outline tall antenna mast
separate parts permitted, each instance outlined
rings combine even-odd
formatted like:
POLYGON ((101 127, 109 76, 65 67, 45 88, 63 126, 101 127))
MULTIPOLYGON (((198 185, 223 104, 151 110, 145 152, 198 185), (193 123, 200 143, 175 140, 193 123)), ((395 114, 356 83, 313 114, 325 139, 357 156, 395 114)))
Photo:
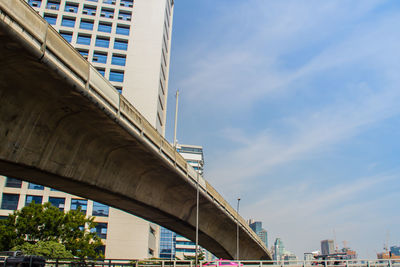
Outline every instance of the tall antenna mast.
POLYGON ((176 149, 177 145, 177 141, 176 137, 177 133, 177 128, 178 112, 178 106, 179 92, 179 88, 176 92, 176 102, 175 117, 174 134, 173 144, 175 149, 176 149))

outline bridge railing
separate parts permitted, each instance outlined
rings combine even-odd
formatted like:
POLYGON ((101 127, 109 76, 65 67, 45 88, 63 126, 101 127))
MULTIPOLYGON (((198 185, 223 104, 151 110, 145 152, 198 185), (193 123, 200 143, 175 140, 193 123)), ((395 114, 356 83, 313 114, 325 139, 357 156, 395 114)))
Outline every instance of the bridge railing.
POLYGON ((257 235, 252 231, 245 221, 213 187, 187 163, 184 159, 164 137, 160 135, 152 125, 134 108, 132 104, 115 89, 108 80, 103 77, 98 71, 53 28, 23 0, 0 0, 0 19, 3 28, 7 25, 11 30, 15 37, 23 40, 26 47, 37 59, 46 64, 63 76, 75 89, 102 109, 119 124, 132 134, 139 136, 142 141, 150 147, 175 169, 183 178, 188 180, 195 187, 198 182, 201 193, 239 224, 244 231, 263 248, 270 253, 257 235))
POLYGON ((395 267, 400 267, 400 259, 376 259, 372 260, 368 259, 350 259, 322 260, 316 259, 314 260, 290 260, 268 261, 253 261, 249 260, 243 261, 236 261, 239 266, 247 267, 278 266, 303 267, 307 266, 324 267, 330 266, 333 267, 395 267))
MULTIPOLYGON (((230 261, 230 266, 253 267, 261 267, 265 266, 282 267, 286 266, 291 267, 400 267, 400 259, 377 259, 373 260, 367 259, 352 259, 350 260, 292 260, 270 261, 247 260, 245 261, 230 261)), ((114 259, 90 260, 68 259, 46 259, 46 267, 81 267, 85 266, 92 267, 161 267, 192 267, 197 266, 193 260, 172 260, 162 259, 140 260, 114 259)), ((198 266, 203 267, 209 266, 212 267, 226 267, 227 265, 217 261, 200 261, 198 266)))

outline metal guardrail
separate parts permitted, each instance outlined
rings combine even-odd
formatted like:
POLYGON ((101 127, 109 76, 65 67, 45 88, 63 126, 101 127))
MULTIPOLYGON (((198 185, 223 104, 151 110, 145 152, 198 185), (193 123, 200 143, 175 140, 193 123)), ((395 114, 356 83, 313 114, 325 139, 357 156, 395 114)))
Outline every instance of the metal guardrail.
MULTIPOLYGON (((261 267, 265 266, 272 267, 282 267, 286 266, 291 267, 400 267, 400 259, 379 259, 371 260, 353 259, 351 260, 319 260, 301 261, 297 260, 267 261, 253 261, 249 260, 243 261, 229 261, 229 266, 254 267, 261 267)), ((45 263, 45 267, 130 267, 192 267, 197 266, 193 260, 164 260, 160 259, 148 260, 109 259, 88 260, 72 259, 47 259, 45 263)), ((198 266, 223 267, 228 266, 217 261, 214 264, 208 261, 200 261, 198 266)), ((29 264, 33 264, 27 260, 23 266, 30 267, 29 264)), ((0 261, 0 266, 3 264, 0 261)), ((36 267, 32 265, 31 267, 36 267)))
POLYGON ((269 253, 268 249, 255 233, 251 229, 246 222, 209 183, 190 166, 165 138, 161 136, 151 124, 139 113, 127 99, 120 94, 104 77, 65 40, 39 15, 23 0, 0 0, 0 21, 4 29, 13 32, 32 53, 38 59, 65 76, 66 80, 78 91, 100 107, 107 114, 128 131, 150 147, 175 169, 184 178, 194 186, 199 183, 200 191, 223 211, 231 217, 233 221, 237 221, 243 230, 247 232, 249 236, 269 253))

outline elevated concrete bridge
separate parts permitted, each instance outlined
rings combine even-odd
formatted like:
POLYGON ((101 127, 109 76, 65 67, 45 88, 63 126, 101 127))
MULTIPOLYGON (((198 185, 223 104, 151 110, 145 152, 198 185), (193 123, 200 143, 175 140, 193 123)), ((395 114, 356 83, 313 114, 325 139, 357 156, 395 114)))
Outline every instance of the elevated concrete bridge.
POLYGON ((229 204, 215 191, 211 185, 196 173, 174 149, 141 115, 137 110, 41 17, 22 0, 0 0, 0 173, 57 189, 110 205, 159 224, 193 240, 195 239, 196 203, 196 187, 198 182, 200 190, 200 202, 199 244, 220 258, 236 258, 236 223, 240 224, 240 259, 271 259, 271 255, 261 241, 229 204))

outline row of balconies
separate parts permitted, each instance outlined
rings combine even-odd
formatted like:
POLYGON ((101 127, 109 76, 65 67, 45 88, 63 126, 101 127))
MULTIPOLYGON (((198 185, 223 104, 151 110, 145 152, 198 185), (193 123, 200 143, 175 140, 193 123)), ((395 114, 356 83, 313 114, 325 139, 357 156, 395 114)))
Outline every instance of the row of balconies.
MULTIPOLYGON (((46 8, 48 8, 54 10, 59 10, 59 6, 55 5, 51 5, 46 8)), ((85 14, 96 15, 96 13, 92 11, 90 14, 88 10, 83 10, 82 13, 85 14)), ((68 11, 71 12, 77 12, 77 9, 73 8, 69 8, 68 11)), ((40 5, 36 2, 33 2, 32 5, 33 7, 37 7, 40 5)), ((102 18, 103 17, 106 17, 106 13, 101 13, 102 18)), ((124 16, 120 16, 117 18, 121 19, 124 19, 124 16)), ((126 17, 126 20, 131 20, 131 17, 126 17)), ((122 6, 126 6, 128 5, 124 5, 126 4, 121 3, 122 6)), ((131 7, 134 5, 130 4, 127 6, 131 7)), ((111 18, 113 18, 113 15, 108 16, 111 18)))

